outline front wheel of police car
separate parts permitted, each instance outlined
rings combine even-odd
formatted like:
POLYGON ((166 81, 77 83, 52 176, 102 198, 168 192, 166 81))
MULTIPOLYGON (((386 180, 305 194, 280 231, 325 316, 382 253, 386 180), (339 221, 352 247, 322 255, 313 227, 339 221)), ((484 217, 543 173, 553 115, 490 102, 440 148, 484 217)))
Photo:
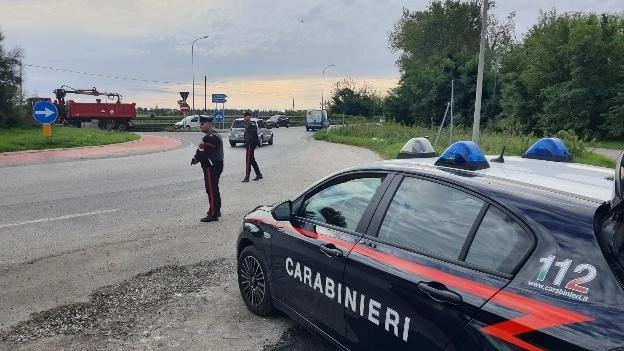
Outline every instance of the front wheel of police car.
POLYGON ((248 309, 255 314, 262 316, 270 314, 273 310, 272 300, 270 288, 268 280, 267 270, 265 262, 258 250, 253 246, 247 246, 241 253, 238 259, 238 263, 237 268, 239 289, 242 297, 248 309))

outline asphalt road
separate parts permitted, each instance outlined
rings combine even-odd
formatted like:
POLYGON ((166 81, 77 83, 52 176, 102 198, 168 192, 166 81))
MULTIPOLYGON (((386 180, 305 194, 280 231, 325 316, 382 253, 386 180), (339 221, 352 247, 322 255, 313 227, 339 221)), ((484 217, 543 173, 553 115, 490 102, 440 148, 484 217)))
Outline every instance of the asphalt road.
POLYGON ((291 198, 317 180, 342 168, 379 159, 374 153, 359 148, 316 141, 303 128, 274 129, 276 144, 257 149, 256 156, 265 179, 258 182, 242 183, 245 151, 243 147, 225 147, 225 166, 220 185, 223 199, 222 220, 215 223, 199 223, 208 207, 200 166, 190 167, 189 162, 202 135, 198 132, 161 134, 184 139, 184 146, 175 150, 133 156, 95 159, 0 168, 0 350, 279 350, 283 349, 322 350, 328 347, 281 315, 265 318, 256 317, 246 310, 238 293, 235 270, 235 241, 243 214, 257 206, 291 198))

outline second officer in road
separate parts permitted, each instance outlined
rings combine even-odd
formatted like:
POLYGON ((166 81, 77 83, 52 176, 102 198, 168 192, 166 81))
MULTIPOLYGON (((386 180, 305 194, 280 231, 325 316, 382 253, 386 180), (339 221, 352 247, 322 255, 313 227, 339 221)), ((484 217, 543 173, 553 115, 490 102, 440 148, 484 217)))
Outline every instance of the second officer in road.
POLYGON ((203 171, 205 187, 209 200, 209 210, 206 217, 202 218, 200 222, 210 222, 217 221, 221 214, 221 198, 219 188, 219 181, 224 165, 223 160, 224 156, 222 139, 219 133, 213 127, 213 116, 199 116, 200 130, 205 133, 201 143, 199 143, 195 154, 191 161, 191 166, 200 163, 203 171))
POLYGON ((256 177, 252 179, 255 181, 263 178, 257 163, 255 159, 255 151, 256 147, 260 146, 260 140, 258 137, 258 130, 257 126, 251 119, 251 113, 247 111, 243 114, 245 126, 245 132, 244 137, 246 148, 246 160, 245 177, 242 182, 249 182, 251 167, 253 167, 256 177))

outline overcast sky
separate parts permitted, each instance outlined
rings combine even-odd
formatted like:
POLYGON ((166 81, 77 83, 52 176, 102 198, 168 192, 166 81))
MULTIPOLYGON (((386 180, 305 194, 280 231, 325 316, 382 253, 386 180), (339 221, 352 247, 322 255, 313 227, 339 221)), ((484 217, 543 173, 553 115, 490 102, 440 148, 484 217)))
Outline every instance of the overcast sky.
MULTIPOLYGON (((26 97, 34 95, 52 97, 52 91, 64 84, 77 89, 96 87, 101 91, 121 93, 125 102, 135 102, 142 107, 177 107, 178 91, 192 91, 193 70, 195 79, 195 108, 204 107, 204 75, 208 81, 208 106, 212 92, 228 94, 227 108, 280 109, 291 108, 294 99, 296 109, 318 108, 322 94, 329 95, 335 82, 348 77, 360 84, 367 82, 383 94, 396 83, 399 75, 395 62, 397 55, 389 51, 387 38, 405 7, 411 10, 424 10, 430 1, 334 0, 330 1, 276 0, 108 0, 104 1, 78 0, 0 0, 0 31, 5 35, 4 50, 20 47, 24 50, 24 89, 26 97), (192 63, 191 47, 193 40, 205 35, 210 37, 196 41, 192 63), (322 76, 324 67, 334 64, 325 71, 325 80, 322 76)), ((540 10, 611 12, 622 12, 624 5, 622 0, 562 0, 542 1, 498 0, 494 11, 501 20, 510 12, 516 12, 516 32, 518 39, 536 22, 540 10)), ((93 98, 71 96, 76 100, 89 102, 93 98)), ((187 100, 192 105, 192 93, 187 100)))

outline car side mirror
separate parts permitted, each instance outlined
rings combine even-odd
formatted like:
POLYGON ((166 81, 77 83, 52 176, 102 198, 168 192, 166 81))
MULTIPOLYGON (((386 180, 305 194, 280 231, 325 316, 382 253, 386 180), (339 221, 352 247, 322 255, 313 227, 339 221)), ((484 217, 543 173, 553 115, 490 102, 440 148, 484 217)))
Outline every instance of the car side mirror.
POLYGON ((291 219, 292 215, 292 201, 288 200, 283 202, 282 202, 273 207, 271 211, 271 213, 274 219, 278 221, 287 221, 291 219))

